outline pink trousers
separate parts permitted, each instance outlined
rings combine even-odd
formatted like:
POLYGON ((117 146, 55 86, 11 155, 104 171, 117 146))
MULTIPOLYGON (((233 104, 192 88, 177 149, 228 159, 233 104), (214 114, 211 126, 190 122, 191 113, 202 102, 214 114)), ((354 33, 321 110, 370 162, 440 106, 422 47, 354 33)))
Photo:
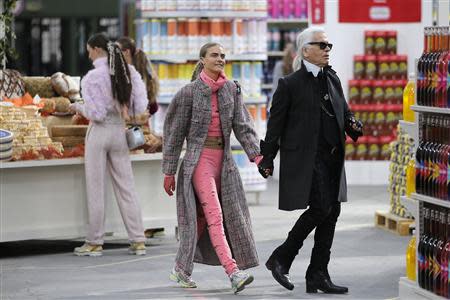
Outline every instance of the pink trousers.
POLYGON ((221 184, 221 175, 223 155, 223 150, 217 149, 203 148, 199 161, 193 175, 193 185, 204 214, 204 218, 198 218, 198 235, 202 234, 207 223, 210 239, 218 257, 220 262, 224 268, 228 276, 238 269, 236 262, 232 257, 231 251, 224 231, 223 218, 221 206, 219 199, 221 184))

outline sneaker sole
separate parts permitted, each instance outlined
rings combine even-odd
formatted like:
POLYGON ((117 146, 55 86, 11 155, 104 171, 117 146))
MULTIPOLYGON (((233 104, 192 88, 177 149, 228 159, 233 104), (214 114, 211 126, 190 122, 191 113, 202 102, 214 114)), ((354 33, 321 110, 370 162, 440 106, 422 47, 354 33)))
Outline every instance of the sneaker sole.
POLYGON ((146 250, 130 250, 127 252, 131 255, 135 255, 140 256, 146 255, 146 250))
POLYGON ((253 282, 254 278, 251 274, 247 279, 239 284, 234 292, 236 294, 241 291, 244 290, 246 285, 248 285, 253 282))
POLYGON ((195 285, 190 285, 186 283, 183 281, 179 280, 177 276, 175 276, 172 272, 169 276, 169 279, 174 282, 179 284, 184 288, 197 288, 197 286, 195 285))
POLYGON ((78 256, 82 257, 80 256, 84 256, 97 257, 102 256, 102 253, 100 252, 87 252, 85 253, 74 253, 74 255, 78 256))

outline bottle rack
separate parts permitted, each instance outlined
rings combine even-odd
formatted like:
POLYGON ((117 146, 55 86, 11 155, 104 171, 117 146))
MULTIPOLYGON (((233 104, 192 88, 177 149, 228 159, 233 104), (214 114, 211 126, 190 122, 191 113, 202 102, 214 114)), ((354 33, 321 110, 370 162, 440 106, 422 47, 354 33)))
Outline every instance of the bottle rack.
MULTIPOLYGON (((417 193, 412 193, 410 197, 402 197, 402 200, 405 206, 410 205, 410 208, 416 220, 416 240, 418 244, 420 240, 421 235, 424 231, 424 206, 431 204, 441 208, 450 209, 450 203, 449 199, 445 200, 417 193)), ((415 147, 417 149, 419 142, 419 138, 423 138, 424 132, 418 129, 427 129, 427 125, 421 128, 419 122, 423 122, 422 114, 423 115, 450 116, 450 108, 425 106, 421 105, 412 105, 411 108, 416 114, 416 122, 401 122, 400 125, 412 136, 416 139, 415 147)), ((435 294, 419 286, 418 281, 414 282, 405 277, 401 277, 399 283, 399 299, 449 299, 435 294)), ((417 88, 419 80, 425 80, 419 66, 418 70, 418 80, 416 83, 416 99, 415 103, 423 103, 423 94, 419 94, 417 88)), ((437 28, 426 28, 425 33, 426 35, 435 30, 437 28)), ((424 55, 428 52, 427 49, 430 49, 425 38, 425 48, 424 55)), ((416 257, 419 257, 418 252, 417 245, 416 243, 416 257)), ((416 276, 418 273, 418 263, 416 263, 416 276)), ((421 82, 421 86, 427 82, 421 82)), ((437 100, 436 104, 439 104, 437 100)))
MULTIPOLYGON (((427 203, 441 207, 450 209, 450 201, 446 201, 441 199, 420 194, 412 193, 410 197, 402 196, 402 204, 408 208, 408 209, 413 215, 416 221, 416 241, 418 242, 424 229, 423 222, 423 214, 424 204, 427 203)), ((417 282, 414 282, 405 277, 401 277, 399 283, 399 299, 423 299, 424 296, 427 299, 446 299, 420 287, 417 282)), ((419 115, 423 113, 441 114, 450 116, 450 109, 444 108, 431 107, 414 105, 410 108, 419 115)), ((416 143, 415 142, 417 149, 418 139, 421 135, 418 122, 413 123, 404 121, 400 123, 402 127, 409 131, 409 134, 417 138, 416 143)), ((416 257, 418 257, 417 244, 416 245, 416 257)), ((418 267, 416 263, 416 275, 418 267)), ((420 118, 416 118, 417 121, 420 118)))

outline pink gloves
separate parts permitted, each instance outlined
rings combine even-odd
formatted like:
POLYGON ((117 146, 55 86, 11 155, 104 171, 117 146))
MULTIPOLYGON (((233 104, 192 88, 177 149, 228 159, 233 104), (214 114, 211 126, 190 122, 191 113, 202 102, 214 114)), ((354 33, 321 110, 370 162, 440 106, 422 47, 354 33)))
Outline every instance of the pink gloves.
POLYGON ((164 180, 164 188, 166 192, 169 196, 172 196, 176 186, 175 183, 175 176, 173 175, 165 175, 164 180))

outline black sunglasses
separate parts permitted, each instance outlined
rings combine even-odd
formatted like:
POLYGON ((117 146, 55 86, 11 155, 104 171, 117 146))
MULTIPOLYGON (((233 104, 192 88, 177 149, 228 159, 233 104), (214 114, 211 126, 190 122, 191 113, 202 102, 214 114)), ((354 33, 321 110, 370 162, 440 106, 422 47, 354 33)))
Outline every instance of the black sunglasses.
POLYGON ((310 42, 307 44, 314 45, 318 45, 321 50, 325 50, 327 47, 331 50, 333 46, 333 44, 324 42, 310 42))

